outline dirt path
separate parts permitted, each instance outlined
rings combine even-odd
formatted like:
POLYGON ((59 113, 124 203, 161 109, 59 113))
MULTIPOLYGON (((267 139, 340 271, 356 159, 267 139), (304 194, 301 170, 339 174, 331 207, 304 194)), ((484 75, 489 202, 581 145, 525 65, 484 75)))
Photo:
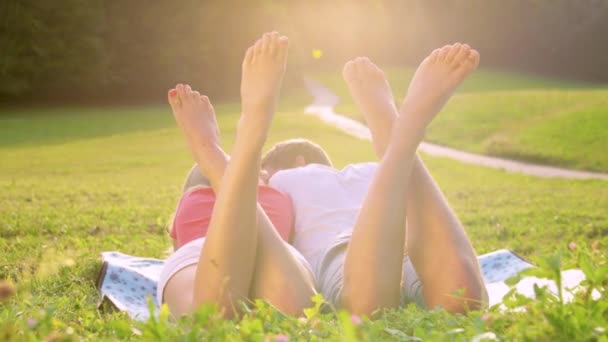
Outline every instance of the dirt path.
MULTIPOLYGON (((445 157, 465 163, 505 170, 506 171, 547 178, 554 177, 572 179, 604 179, 608 180, 608 174, 566 169, 526 163, 518 161, 480 155, 429 143, 424 142, 419 145, 419 151, 432 156, 441 157, 445 157)), ((366 140, 371 140, 371 135, 367 127, 362 123, 334 112, 334 106, 339 102, 339 98, 327 88, 317 81, 309 78, 305 78, 305 83, 309 91, 312 95, 314 99, 312 104, 305 108, 305 112, 318 117, 323 121, 355 137, 366 140)))

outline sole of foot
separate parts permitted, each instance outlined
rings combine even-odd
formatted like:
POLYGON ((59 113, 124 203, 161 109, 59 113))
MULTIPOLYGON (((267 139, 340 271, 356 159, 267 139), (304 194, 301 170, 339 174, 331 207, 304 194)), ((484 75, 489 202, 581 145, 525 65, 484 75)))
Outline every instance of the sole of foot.
POLYGON ((286 66, 288 50, 288 38, 280 35, 276 32, 265 33, 265 34, 248 49, 243 60, 241 86, 242 114, 240 126, 249 126, 253 128, 252 133, 256 131, 260 134, 265 135, 271 123, 286 66))
POLYGON ((168 95, 168 100, 177 123, 181 130, 193 154, 198 162, 203 161, 201 168, 203 168, 217 158, 221 158, 223 154, 220 145, 220 133, 217 122, 215 111, 208 97, 192 90, 188 85, 179 84, 173 89, 169 90, 168 95))
POLYGON ((360 57, 346 63, 343 70, 343 77, 355 102, 363 113, 366 123, 370 130, 373 138, 374 148, 378 156, 383 154, 389 139, 393 122, 397 116, 397 111, 394 100, 393 94, 388 81, 383 71, 366 57, 360 57))
POLYGON ((407 114, 413 121, 419 121, 421 127, 426 127, 443 107, 452 94, 465 79, 469 75, 477 68, 480 58, 479 53, 466 44, 457 43, 453 45, 447 45, 439 49, 434 50, 419 66, 409 86, 407 95, 401 110, 402 115, 407 114))

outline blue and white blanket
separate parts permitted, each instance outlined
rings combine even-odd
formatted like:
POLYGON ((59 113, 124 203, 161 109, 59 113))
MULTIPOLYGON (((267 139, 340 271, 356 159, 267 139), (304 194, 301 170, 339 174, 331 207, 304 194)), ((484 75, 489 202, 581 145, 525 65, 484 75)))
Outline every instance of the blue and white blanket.
MULTIPOLYGON (((161 270, 164 264, 163 260, 139 257, 128 255, 116 251, 102 253, 103 266, 98 281, 98 287, 100 294, 100 306, 104 301, 108 301, 121 311, 126 311, 133 319, 143 321, 148 319, 150 314, 147 301, 150 297, 157 313, 159 308, 158 298, 156 298, 156 287, 161 270)), ((479 256, 478 258, 485 284, 489 294, 490 305, 499 304, 507 292, 511 289, 504 281, 524 270, 535 266, 508 250, 498 250, 493 252, 479 256)), ((534 296, 533 285, 548 286, 553 292, 557 291, 555 284, 551 281, 534 277, 524 277, 516 286, 518 291, 525 295, 534 296)), ((585 277, 580 270, 563 271, 564 279, 564 288, 576 287, 585 277)))

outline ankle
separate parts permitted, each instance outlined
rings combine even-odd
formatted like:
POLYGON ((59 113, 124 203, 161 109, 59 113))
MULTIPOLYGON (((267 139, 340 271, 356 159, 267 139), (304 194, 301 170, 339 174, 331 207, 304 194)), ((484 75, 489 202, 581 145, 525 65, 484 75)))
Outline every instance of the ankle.
POLYGON ((396 109, 386 112, 380 112, 373 115, 368 115, 365 117, 367 125, 372 137, 373 148, 380 159, 385 152, 386 148, 390 141, 392 134, 392 129, 396 120, 398 117, 398 113, 396 109))
POLYGON ((194 156, 196 161, 199 166, 202 173, 207 179, 212 189, 217 193, 219 189, 219 186, 224 175, 226 167, 228 163, 228 159, 227 155, 223 155, 215 158, 210 158, 207 155, 205 158, 201 158, 194 156))
POLYGON ((418 146, 423 139, 426 132, 426 125, 417 117, 410 118, 402 114, 392 127, 391 134, 390 145, 404 146, 408 148, 413 145, 418 146))
POLYGON ((268 115, 273 113, 275 109, 276 105, 275 93, 268 93, 270 94, 259 95, 255 97, 251 96, 242 96, 242 110, 245 115, 250 114, 254 115, 257 117, 268 115))

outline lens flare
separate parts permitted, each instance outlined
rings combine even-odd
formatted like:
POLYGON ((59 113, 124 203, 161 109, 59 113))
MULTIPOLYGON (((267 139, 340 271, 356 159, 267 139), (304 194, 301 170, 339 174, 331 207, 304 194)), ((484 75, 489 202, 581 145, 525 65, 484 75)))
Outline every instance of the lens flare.
POLYGON ((323 51, 319 49, 313 49, 312 52, 312 57, 315 59, 320 59, 323 55, 323 51))

